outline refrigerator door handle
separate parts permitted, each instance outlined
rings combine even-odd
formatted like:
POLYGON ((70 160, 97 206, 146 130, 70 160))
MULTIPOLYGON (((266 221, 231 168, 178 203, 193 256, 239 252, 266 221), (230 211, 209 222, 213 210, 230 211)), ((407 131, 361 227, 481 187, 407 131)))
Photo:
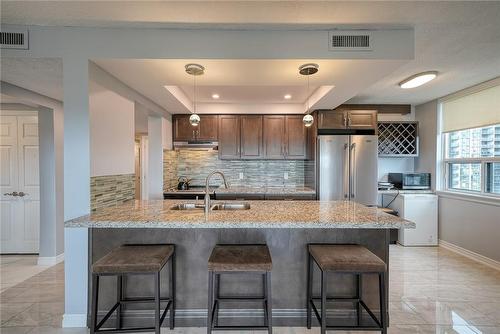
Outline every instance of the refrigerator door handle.
POLYGON ((350 198, 355 198, 356 186, 356 143, 352 143, 350 147, 351 152, 350 156, 351 162, 351 178, 352 182, 351 183, 350 198))
POLYGON ((344 145, 344 175, 343 179, 344 193, 344 197, 345 199, 349 199, 350 187, 350 177, 349 168, 350 164, 349 157, 349 149, 348 151, 349 146, 347 142, 344 145))

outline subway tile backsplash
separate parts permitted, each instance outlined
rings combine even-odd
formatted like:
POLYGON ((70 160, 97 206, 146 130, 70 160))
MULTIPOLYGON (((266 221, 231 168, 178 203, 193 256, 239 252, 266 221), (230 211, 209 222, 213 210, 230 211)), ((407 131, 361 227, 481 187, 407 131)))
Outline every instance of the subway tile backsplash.
MULTIPOLYGON (((301 160, 219 160, 217 151, 205 151, 185 150, 171 151, 164 150, 164 190, 177 186, 177 179, 181 176, 185 176, 192 179, 191 185, 204 185, 206 176, 211 172, 215 170, 219 170, 223 172, 231 186, 239 186, 256 187, 269 186, 300 187, 304 186, 304 171, 309 169, 313 162, 301 160), (287 174, 288 179, 285 179, 285 171, 287 174), (243 179, 239 179, 242 172, 243 179)), ((210 184, 216 186, 223 184, 219 177, 214 177, 210 184)))

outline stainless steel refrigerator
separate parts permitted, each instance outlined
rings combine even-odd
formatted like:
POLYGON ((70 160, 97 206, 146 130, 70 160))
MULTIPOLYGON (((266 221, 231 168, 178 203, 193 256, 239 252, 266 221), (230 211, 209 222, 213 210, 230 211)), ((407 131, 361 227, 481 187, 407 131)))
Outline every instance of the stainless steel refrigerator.
POLYGON ((378 175, 377 161, 378 153, 378 137, 375 135, 319 135, 318 138, 317 158, 318 162, 318 178, 317 182, 318 192, 318 196, 320 200, 350 200, 358 202, 365 205, 377 205, 378 175))

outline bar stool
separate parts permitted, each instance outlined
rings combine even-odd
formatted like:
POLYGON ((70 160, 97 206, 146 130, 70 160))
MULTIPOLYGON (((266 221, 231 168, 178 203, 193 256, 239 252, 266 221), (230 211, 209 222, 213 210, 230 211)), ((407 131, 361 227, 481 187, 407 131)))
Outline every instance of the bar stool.
POLYGON ((216 245, 214 248, 208 261, 208 304, 207 333, 210 334, 214 330, 229 330, 233 329, 248 330, 267 330, 269 334, 272 334, 272 313, 271 290, 271 276, 272 262, 269 250, 266 245, 216 245), (220 307, 220 303, 226 301, 262 301, 264 309, 264 326, 219 326, 218 321, 218 314, 220 307), (263 275, 263 295, 249 296, 221 296, 219 292, 220 290, 220 276, 223 274, 236 274, 234 273, 255 274, 263 275))
POLYGON ((168 310, 170 310, 170 329, 174 329, 175 305, 175 245, 162 244, 160 245, 124 245, 114 249, 102 258, 92 265, 92 285, 91 316, 90 334, 102 332, 110 333, 143 332, 150 331, 159 334, 161 325, 166 316, 168 310), (154 303, 155 313, 155 318, 154 327, 146 327, 122 328, 121 319, 122 305, 129 303, 146 303, 154 303), (154 297, 127 298, 124 296, 123 281, 123 277, 127 275, 136 275, 138 274, 142 275, 146 274, 154 276, 154 297), (117 301, 114 305, 101 320, 97 323, 99 280, 100 276, 117 276, 117 301), (162 298, 160 295, 160 272, 167 262, 170 262, 170 275, 169 279, 170 287, 170 298, 162 298), (115 329, 100 329, 103 325, 116 309, 116 320, 115 329), (162 314, 160 314, 160 302, 168 302, 162 314))
POLYGON ((307 328, 311 329, 312 313, 313 310, 321 326, 321 334, 325 334, 327 330, 369 330, 380 331, 385 334, 387 333, 386 293, 385 286, 386 263, 366 248, 358 245, 308 244, 308 251, 307 301, 307 328), (327 301, 354 302, 356 306, 356 313, 357 317, 355 326, 327 326, 326 305, 327 301), (356 295, 353 297, 329 297, 326 290, 327 278, 330 273, 339 273, 356 275, 357 279, 356 290, 356 295), (378 319, 365 303, 362 299, 362 274, 377 274, 379 282, 379 292, 380 316, 378 319), (321 297, 313 297, 312 293, 313 287, 313 261, 319 267, 321 274, 321 297), (362 325, 362 314, 364 308, 376 325, 370 325, 366 326, 362 325), (321 316, 313 302, 321 298, 321 316))

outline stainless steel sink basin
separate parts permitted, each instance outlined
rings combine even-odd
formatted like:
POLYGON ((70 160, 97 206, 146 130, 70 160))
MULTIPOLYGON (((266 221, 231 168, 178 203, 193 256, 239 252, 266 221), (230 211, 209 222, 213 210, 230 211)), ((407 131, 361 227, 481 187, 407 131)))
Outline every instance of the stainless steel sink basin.
POLYGON ((211 210, 248 210, 250 209, 250 205, 251 204, 242 202, 243 203, 222 203, 216 204, 212 206, 211 210))
POLYGON ((170 210, 203 210, 204 208, 204 206, 200 204, 190 203, 181 203, 183 204, 178 204, 171 207, 170 210))

